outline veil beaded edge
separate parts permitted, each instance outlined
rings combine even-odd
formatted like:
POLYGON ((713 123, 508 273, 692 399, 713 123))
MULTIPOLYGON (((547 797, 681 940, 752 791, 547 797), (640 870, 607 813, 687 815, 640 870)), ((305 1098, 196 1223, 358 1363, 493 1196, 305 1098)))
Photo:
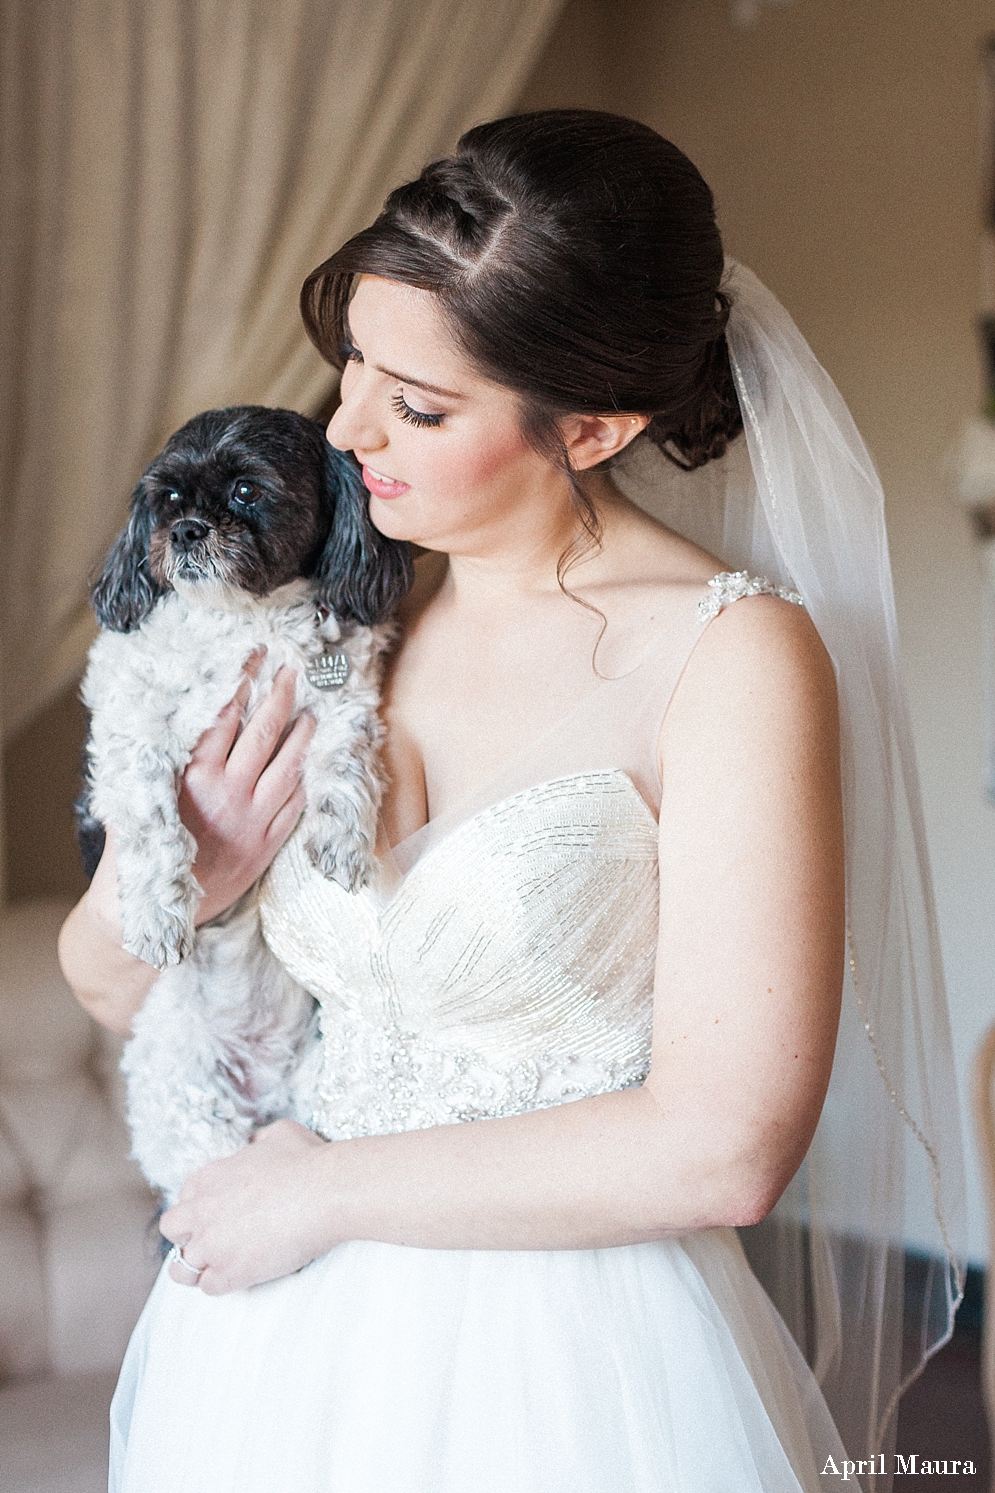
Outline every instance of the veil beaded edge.
MULTIPOLYGON (((720 459, 685 473, 642 438, 612 468, 623 492, 658 519, 739 570, 767 576, 799 593, 834 663, 839 690, 846 846, 848 956, 834 1069, 822 1117, 804 1164, 769 1220, 743 1237, 754 1266, 814 1369, 850 1457, 879 1456, 891 1468, 899 1396, 932 1352, 948 1340, 963 1287, 963 1176, 953 1059, 915 757, 903 684, 880 479, 842 398, 782 305, 749 270, 728 259, 723 287, 733 298, 726 336, 746 434, 720 459), (907 1283, 904 1242, 911 1224, 927 1262, 922 1283, 907 1283)), ((870 1493, 891 1489, 891 1472, 870 1479, 870 1493)))

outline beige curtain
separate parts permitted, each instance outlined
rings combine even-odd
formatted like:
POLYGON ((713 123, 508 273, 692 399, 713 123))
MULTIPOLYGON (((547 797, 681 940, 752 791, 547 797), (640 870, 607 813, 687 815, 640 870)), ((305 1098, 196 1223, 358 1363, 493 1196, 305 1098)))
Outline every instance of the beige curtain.
POLYGON ((563 0, 1 0, 3 89, 0 314, 2 681, 0 717, 7 738, 80 671, 92 632, 86 580, 120 526, 134 478, 171 430, 199 409, 236 402, 281 404, 312 412, 330 389, 330 375, 302 334, 296 307, 299 285, 308 270, 376 212, 386 190, 450 147, 463 128, 511 107, 563 0))

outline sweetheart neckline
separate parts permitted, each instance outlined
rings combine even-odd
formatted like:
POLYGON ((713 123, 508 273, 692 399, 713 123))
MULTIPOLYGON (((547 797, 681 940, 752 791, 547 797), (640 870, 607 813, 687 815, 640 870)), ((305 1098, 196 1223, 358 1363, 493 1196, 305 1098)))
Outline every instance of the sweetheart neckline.
MULTIPOLYGON (((516 801, 542 790, 566 784, 595 779, 610 779, 624 783, 630 801, 634 799, 649 826, 656 832, 659 822, 627 772, 619 768, 603 768, 559 775, 528 786, 482 806, 447 829, 403 872, 391 864, 398 846, 390 848, 387 859, 375 858, 387 895, 382 898, 376 886, 364 889, 368 897, 384 912, 391 905, 415 873, 461 831, 468 828, 486 815, 507 808, 516 801), (387 881, 394 869, 398 873, 392 881, 387 881)), ((421 834, 441 816, 414 833, 421 834)), ((416 836, 410 836, 398 845, 404 845, 416 836)))
MULTIPOLYGON (((416 873, 463 831, 467 830, 485 816, 508 808, 518 800, 543 790, 567 784, 596 779, 614 780, 624 785, 627 799, 641 810, 646 824, 655 834, 658 830, 658 821, 628 773, 619 768, 603 768, 559 775, 530 785, 481 807, 448 829, 404 871, 391 866, 390 862, 375 856, 375 862, 380 874, 377 882, 351 894, 338 887, 343 896, 364 901, 379 921, 388 913, 416 873)), ((299 834, 295 834, 276 858, 274 868, 286 850, 293 846, 293 853, 301 857, 309 872, 322 887, 335 888, 337 884, 326 880, 311 864, 302 848, 299 834)), ((264 886, 270 875, 269 869, 264 878, 264 886)))

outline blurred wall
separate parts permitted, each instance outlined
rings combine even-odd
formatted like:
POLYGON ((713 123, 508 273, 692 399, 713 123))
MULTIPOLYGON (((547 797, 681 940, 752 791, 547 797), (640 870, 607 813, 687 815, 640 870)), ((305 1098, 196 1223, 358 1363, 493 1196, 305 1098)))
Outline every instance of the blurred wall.
POLYGON ((3 754, 8 897, 13 901, 29 897, 80 896, 87 885, 79 865, 71 808, 81 788, 80 767, 86 732, 86 713, 73 688, 58 697, 7 745, 3 754))
POLYGON ((633 113, 618 104, 613 86, 613 57, 626 55, 636 17, 632 0, 566 0, 558 22, 517 103, 517 110, 581 107, 633 113))

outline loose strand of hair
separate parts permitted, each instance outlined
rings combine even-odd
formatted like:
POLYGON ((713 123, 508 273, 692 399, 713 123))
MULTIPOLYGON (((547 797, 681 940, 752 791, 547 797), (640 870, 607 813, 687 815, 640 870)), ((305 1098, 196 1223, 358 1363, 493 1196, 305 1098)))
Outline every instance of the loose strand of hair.
POLYGON ((598 553, 602 550, 603 527, 597 508, 583 488, 571 463, 554 415, 528 403, 523 409, 522 422, 523 433, 535 450, 563 472, 570 486, 572 506, 581 526, 581 532, 575 536, 558 557, 556 575, 558 587, 567 598, 600 619, 600 627, 592 653, 592 669, 596 676, 603 680, 609 677, 600 673, 597 662, 597 653, 608 627, 608 619, 601 609, 581 597, 566 584, 566 577, 571 569, 591 553, 598 553))

